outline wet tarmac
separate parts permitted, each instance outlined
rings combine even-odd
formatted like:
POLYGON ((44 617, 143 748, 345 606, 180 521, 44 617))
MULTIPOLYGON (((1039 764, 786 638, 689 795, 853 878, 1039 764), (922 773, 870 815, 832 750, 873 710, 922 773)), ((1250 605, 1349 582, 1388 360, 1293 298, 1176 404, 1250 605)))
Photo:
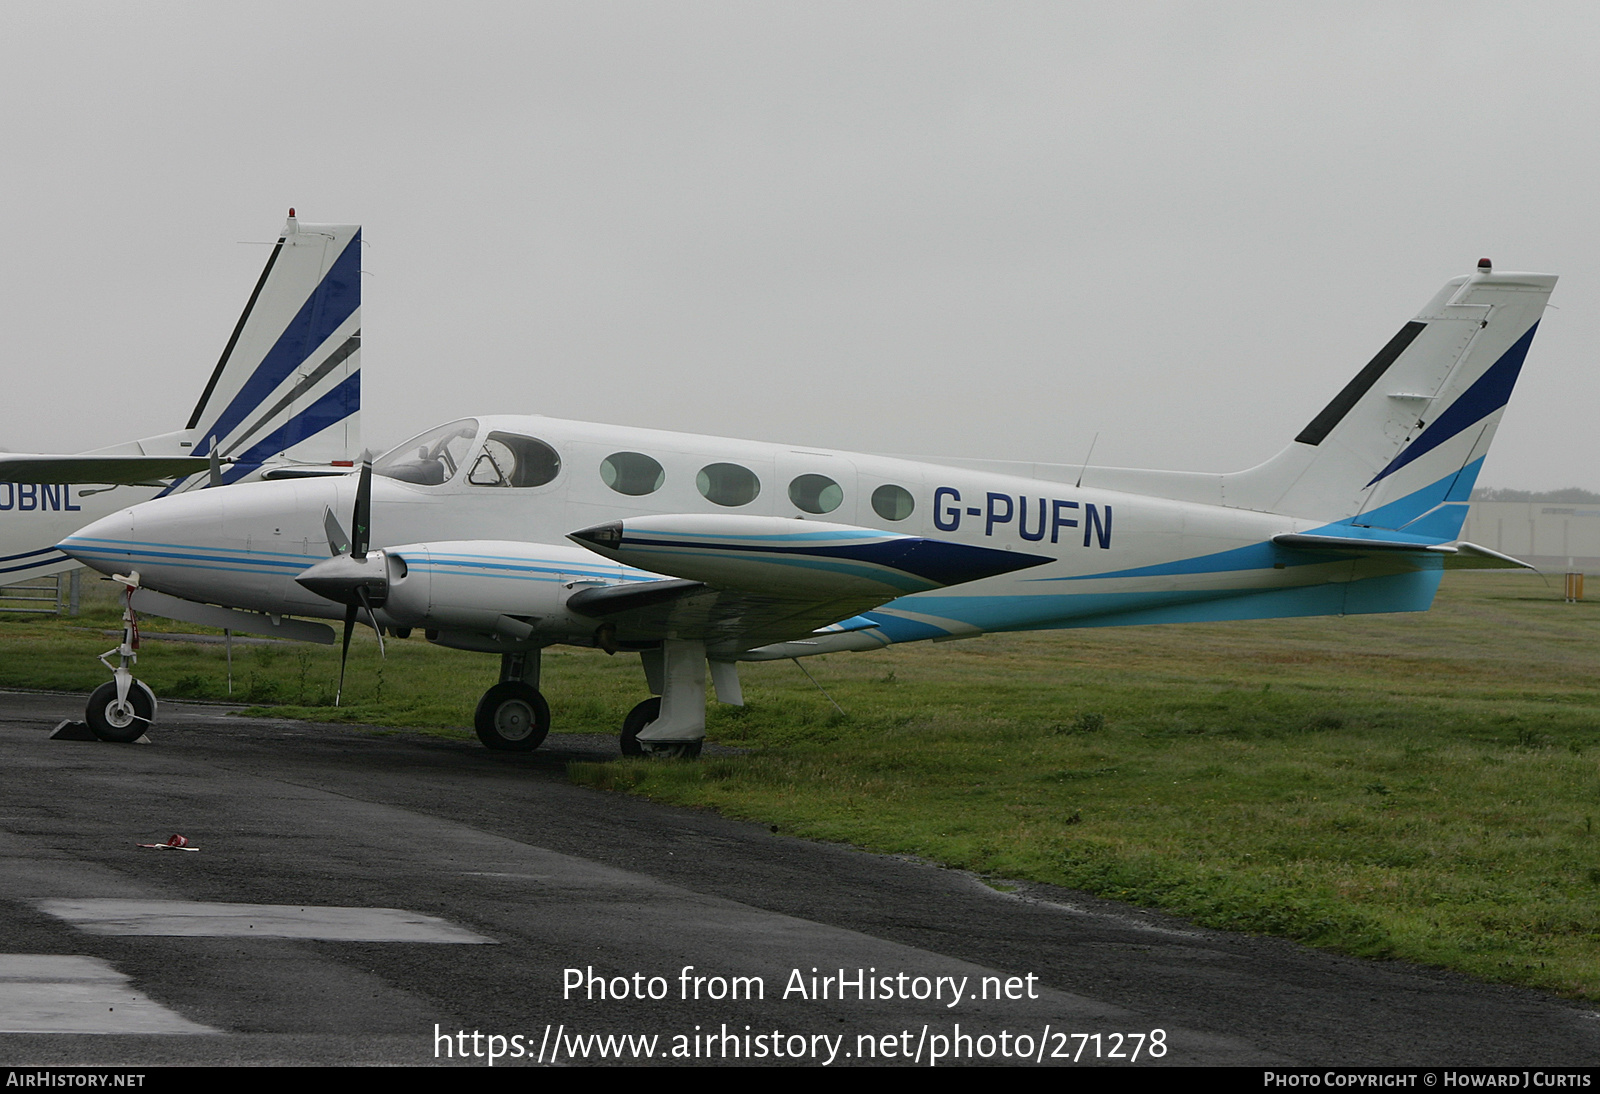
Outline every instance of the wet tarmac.
POLYGON ((0 1052, 11 1065, 241 1063, 459 1064, 602 1063, 954 1063, 1578 1065, 1600 1060, 1600 1020, 1591 1007, 1412 966, 1339 957, 1274 940, 1227 934, 1043 885, 1002 892, 961 871, 777 835, 765 827, 569 785, 565 763, 614 757, 614 739, 554 735, 540 752, 516 756, 410 731, 237 718, 228 707, 164 702, 151 744, 121 745, 48 739, 57 721, 80 716, 82 696, 0 692, 0 917, 0 1052), (179 832, 196 851, 152 847, 179 832))

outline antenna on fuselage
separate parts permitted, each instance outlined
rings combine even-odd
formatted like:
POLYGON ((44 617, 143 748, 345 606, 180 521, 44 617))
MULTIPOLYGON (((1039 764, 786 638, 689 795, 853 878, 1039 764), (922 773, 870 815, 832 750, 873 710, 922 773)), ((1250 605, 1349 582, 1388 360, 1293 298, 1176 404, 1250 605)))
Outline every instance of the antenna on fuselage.
POLYGON ((1083 477, 1088 465, 1094 448, 1098 440, 1098 430, 1092 440, 1079 474, 1075 487, 1081 487, 1083 477))

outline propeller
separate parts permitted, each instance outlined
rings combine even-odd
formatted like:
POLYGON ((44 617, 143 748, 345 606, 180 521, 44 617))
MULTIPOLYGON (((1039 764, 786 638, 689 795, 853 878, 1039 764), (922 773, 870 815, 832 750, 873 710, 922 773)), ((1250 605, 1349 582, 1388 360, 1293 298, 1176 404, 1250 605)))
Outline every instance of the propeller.
POLYGON ((309 568, 296 578, 297 583, 312 592, 346 606, 339 679, 334 705, 339 706, 351 638, 359 610, 364 609, 378 637, 381 656, 386 656, 381 628, 375 616, 375 608, 383 605, 388 593, 387 558, 381 551, 370 553, 371 462, 363 460, 352 515, 353 536, 347 536, 330 508, 326 508, 323 521, 332 557, 309 568))

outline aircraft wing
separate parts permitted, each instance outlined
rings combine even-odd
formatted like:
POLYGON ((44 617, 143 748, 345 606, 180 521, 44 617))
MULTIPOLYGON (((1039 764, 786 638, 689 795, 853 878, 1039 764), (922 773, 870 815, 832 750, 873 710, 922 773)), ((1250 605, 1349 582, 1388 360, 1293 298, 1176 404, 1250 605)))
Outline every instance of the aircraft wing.
POLYGON ((188 456, 15 454, 0 452, 0 481, 47 484, 78 483, 132 484, 153 483, 160 480, 205 473, 210 467, 209 458, 188 456))
POLYGON ((1051 562, 1047 557, 823 522, 748 516, 692 514, 635 518, 607 523, 573 533, 569 538, 603 557, 673 578, 577 591, 567 600, 568 611, 606 621, 621 644, 650 643, 669 637, 702 639, 712 651, 731 653, 807 637, 825 629, 845 629, 854 616, 908 593, 960 584, 1051 562))
POLYGON ((669 637, 693 637, 704 641, 710 650, 730 653, 813 635, 831 625, 882 604, 891 597, 879 595, 861 595, 822 600, 759 594, 714 588, 702 582, 669 579, 577 591, 567 602, 568 611, 593 619, 605 629, 605 635, 619 647, 651 645, 669 637))
MULTIPOLYGON (((494 652, 571 640, 613 651, 657 648, 671 640, 700 642, 712 656, 725 659, 778 643, 874 627, 860 614, 909 593, 975 581, 1052 562, 1049 557, 838 524, 769 517, 693 514, 632 518, 581 530, 569 536, 578 546, 503 540, 428 541, 356 553, 335 520, 326 530, 333 554, 294 576, 301 588, 351 609, 381 609, 386 627, 423 630, 439 644, 494 652)), ((74 541, 67 548, 113 566, 139 565, 147 585, 157 588, 185 567, 157 554, 126 554, 94 538, 74 541)))

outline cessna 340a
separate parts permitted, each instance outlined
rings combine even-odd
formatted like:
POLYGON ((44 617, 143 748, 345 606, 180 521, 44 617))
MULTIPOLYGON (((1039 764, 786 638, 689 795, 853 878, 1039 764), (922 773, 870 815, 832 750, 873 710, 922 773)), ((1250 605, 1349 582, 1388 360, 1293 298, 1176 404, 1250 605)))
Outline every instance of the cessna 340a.
MULTIPOLYGON (((1001 631, 1428 609, 1445 567, 1520 566, 1516 560, 1459 540, 1468 498, 1556 279, 1551 275, 1495 272, 1486 259, 1473 274, 1452 279, 1275 458, 1246 472, 1219 474, 1061 466, 1053 477, 534 417, 493 416, 451 422, 412 439, 347 478, 270 482, 163 498, 108 516, 60 544, 72 556, 141 588, 133 604, 181 618, 186 603, 220 627, 260 616, 344 617, 345 651, 358 618, 401 637, 418 628, 439 645, 500 654, 500 680, 482 696, 474 724, 489 748, 535 749, 549 730, 549 709, 538 689, 541 648, 558 642, 640 654, 651 694, 628 715, 621 732, 624 753, 696 754, 704 734, 707 669, 721 701, 741 702, 735 664, 1001 631)), ((89 711, 104 737, 136 738, 143 725, 106 726, 108 711, 89 711)))

